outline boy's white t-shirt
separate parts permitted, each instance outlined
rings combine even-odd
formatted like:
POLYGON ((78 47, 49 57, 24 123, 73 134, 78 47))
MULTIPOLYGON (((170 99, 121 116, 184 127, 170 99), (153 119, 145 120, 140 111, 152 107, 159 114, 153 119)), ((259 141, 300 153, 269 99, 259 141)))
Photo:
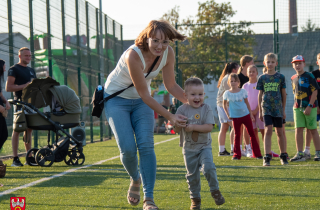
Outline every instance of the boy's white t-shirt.
MULTIPOLYGON (((188 119, 187 124, 194 124, 198 125, 209 124, 214 124, 214 117, 213 112, 210 106, 206 104, 202 104, 202 106, 198 108, 194 108, 188 104, 183 104, 183 105, 179 107, 176 113, 176 114, 180 114, 186 116, 188 119)), ((211 134, 210 132, 206 133, 197 132, 195 131, 191 132, 187 132, 186 133, 185 128, 182 128, 180 136, 180 146, 183 146, 183 150, 194 151, 198 151, 205 148, 211 148, 212 138, 211 139, 211 134)))

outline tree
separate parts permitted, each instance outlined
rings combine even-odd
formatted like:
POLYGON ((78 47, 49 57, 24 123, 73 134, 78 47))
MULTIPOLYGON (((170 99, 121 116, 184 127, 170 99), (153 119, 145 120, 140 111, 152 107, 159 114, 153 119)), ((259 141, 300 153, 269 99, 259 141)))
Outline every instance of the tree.
POLYGON ((213 0, 209 0, 199 4, 198 12, 195 17, 189 17, 179 22, 179 8, 177 5, 172 9, 162 16, 162 18, 168 21, 174 26, 176 21, 180 25, 185 25, 183 26, 179 26, 178 31, 188 36, 187 41, 179 43, 179 62, 193 62, 196 64, 180 64, 179 67, 183 73, 183 80, 195 75, 203 80, 205 84, 211 83, 212 77, 219 77, 224 67, 226 59, 226 53, 228 57, 226 61, 238 61, 244 54, 253 54, 252 45, 254 44, 253 31, 248 27, 252 24, 248 22, 242 22, 238 24, 234 24, 230 23, 230 19, 236 12, 232 7, 230 3, 217 3, 213 0), (217 63, 204 63, 209 61, 217 63), (191 25, 193 24, 204 24, 202 25, 191 25))
POLYGON ((320 30, 320 28, 318 28, 317 29, 316 24, 312 23, 311 19, 308 19, 306 23, 306 25, 301 27, 303 32, 309 32, 316 31, 320 30))

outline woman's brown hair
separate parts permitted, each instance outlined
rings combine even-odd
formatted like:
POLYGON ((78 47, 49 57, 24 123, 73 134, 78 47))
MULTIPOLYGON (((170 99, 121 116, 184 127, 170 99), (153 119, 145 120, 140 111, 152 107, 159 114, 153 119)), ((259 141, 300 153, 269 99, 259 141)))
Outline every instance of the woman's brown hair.
POLYGON ((249 56, 250 55, 245 55, 241 57, 240 62, 240 67, 238 71, 238 74, 240 74, 243 69, 243 68, 245 65, 253 60, 253 57, 249 56))
POLYGON ((165 38, 167 38, 172 41, 175 40, 185 40, 186 38, 187 37, 181 34, 168 22, 164 20, 152 20, 148 25, 139 35, 135 41, 135 45, 139 47, 141 49, 145 51, 148 51, 149 49, 147 41, 147 39, 152 37, 155 36, 156 32, 158 31, 162 32, 165 36, 165 38))
POLYGON ((219 88, 221 84, 222 80, 223 79, 225 75, 232 73, 232 70, 238 68, 238 63, 234 62, 230 62, 232 63, 227 63, 224 68, 221 75, 220 76, 217 87, 219 88))

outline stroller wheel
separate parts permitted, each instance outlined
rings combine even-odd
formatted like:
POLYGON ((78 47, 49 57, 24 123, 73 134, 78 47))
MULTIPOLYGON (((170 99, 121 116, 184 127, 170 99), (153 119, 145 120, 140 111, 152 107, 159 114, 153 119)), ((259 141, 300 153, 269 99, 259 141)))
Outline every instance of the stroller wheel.
POLYGON ((51 150, 47 148, 43 148, 39 150, 36 154, 36 155, 35 159, 38 164, 39 165, 45 167, 50 167, 53 163, 55 159, 55 157, 52 151, 53 150, 51 150))
POLYGON ((28 165, 32 166, 36 166, 38 165, 35 159, 36 159, 36 153, 37 153, 39 149, 37 148, 33 148, 29 150, 26 155, 26 161, 28 164, 28 165), (30 153, 31 155, 29 158, 30 153))
POLYGON ((73 165, 72 162, 72 158, 75 158, 76 152, 71 150, 69 151, 68 152, 64 160, 64 162, 68 165, 73 165))
POLYGON ((85 161, 85 155, 81 152, 77 151, 76 154, 75 158, 73 158, 71 159, 72 165, 82 165, 85 161))

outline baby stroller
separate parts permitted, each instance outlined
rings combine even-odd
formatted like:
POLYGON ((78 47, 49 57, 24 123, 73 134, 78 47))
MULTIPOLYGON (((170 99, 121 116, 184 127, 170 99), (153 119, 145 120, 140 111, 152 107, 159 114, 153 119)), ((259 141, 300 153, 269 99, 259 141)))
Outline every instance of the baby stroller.
POLYGON ((50 77, 43 79, 34 79, 22 92, 22 101, 9 99, 9 103, 23 106, 27 125, 27 127, 34 130, 48 130, 48 137, 47 146, 40 148, 33 148, 28 151, 26 155, 27 163, 31 166, 39 165, 45 167, 49 167, 55 162, 60 162, 64 160, 67 165, 81 165, 84 163, 85 159, 83 152, 82 142, 80 142, 63 129, 75 127, 79 125, 81 112, 80 101, 78 97, 74 91, 65 85, 60 86, 60 84, 50 77), (50 131, 53 131, 56 135, 55 142, 50 145, 50 131), (46 107, 50 104, 51 112, 41 112, 38 108, 46 107), (31 153, 32 159, 28 158, 31 153))

